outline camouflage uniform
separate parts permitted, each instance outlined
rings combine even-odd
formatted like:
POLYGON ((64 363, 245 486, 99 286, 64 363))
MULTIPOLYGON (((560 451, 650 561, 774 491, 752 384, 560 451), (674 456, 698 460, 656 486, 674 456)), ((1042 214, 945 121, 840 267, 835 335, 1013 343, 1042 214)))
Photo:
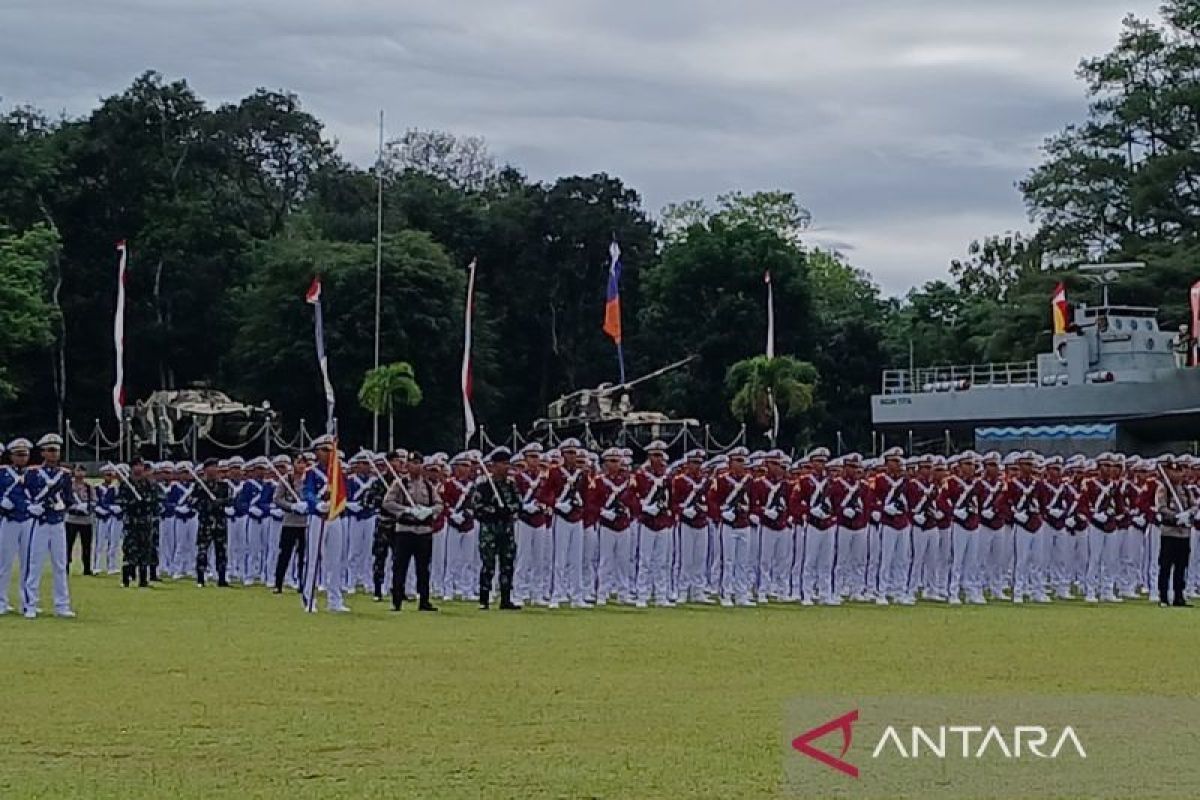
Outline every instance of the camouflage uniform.
POLYGON ((475 483, 466 504, 473 510, 480 524, 479 546, 482 563, 480 574, 481 605, 486 604, 497 562, 499 562, 499 583, 503 603, 507 603, 507 599, 511 591, 516 547, 514 531, 514 520, 521 506, 520 494, 515 482, 511 477, 494 479, 495 492, 486 477, 481 477, 475 483))
POLYGON ((226 578, 228 534, 227 520, 223 509, 231 503, 229 483, 222 480, 211 481, 201 480, 212 494, 213 498, 201 488, 193 492, 193 499, 199 515, 199 525, 197 535, 197 556, 196 569, 198 582, 203 584, 208 565, 208 552, 211 545, 215 554, 215 563, 219 584, 225 584, 226 578))
POLYGON ((163 496, 163 490, 160 484, 147 478, 131 479, 131 483, 122 483, 118 493, 118 502, 124 513, 124 538, 123 542, 125 583, 132 579, 134 571, 138 571, 139 583, 145 585, 147 570, 154 562, 156 531, 156 522, 163 496), (141 499, 134 495, 134 488, 141 499))
POLYGON ((391 515, 382 510, 382 502, 392 479, 374 481, 366 491, 362 499, 364 509, 372 509, 378 512, 372 545, 372 573, 375 597, 382 598, 387 568, 387 559, 390 549, 390 534, 395 522, 391 515))

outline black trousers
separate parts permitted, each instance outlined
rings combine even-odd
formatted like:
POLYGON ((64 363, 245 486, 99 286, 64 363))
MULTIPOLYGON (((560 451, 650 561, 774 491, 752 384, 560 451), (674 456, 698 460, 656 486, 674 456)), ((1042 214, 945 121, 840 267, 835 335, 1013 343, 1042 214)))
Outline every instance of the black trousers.
POLYGON ((280 534, 279 553, 275 569, 275 588, 282 590, 288 567, 294 552, 296 556, 297 568, 297 575, 303 576, 304 571, 306 528, 301 526, 283 526, 280 534))
POLYGON ((84 575, 92 574, 91 558, 93 538, 93 528, 91 524, 66 522, 67 548, 67 570, 69 574, 75 541, 77 537, 80 541, 83 570, 84 575))
POLYGON ((1160 539, 1158 589, 1160 602, 1168 602, 1168 586, 1172 588, 1175 602, 1183 602, 1187 568, 1190 556, 1190 537, 1176 537, 1162 535, 1160 539))
POLYGON ((410 558, 415 561, 417 589, 420 601, 423 605, 429 602, 430 581, 430 566, 432 554, 432 535, 428 533, 419 534, 402 531, 395 531, 390 535, 393 553, 392 598, 394 608, 399 608, 402 603, 410 558))

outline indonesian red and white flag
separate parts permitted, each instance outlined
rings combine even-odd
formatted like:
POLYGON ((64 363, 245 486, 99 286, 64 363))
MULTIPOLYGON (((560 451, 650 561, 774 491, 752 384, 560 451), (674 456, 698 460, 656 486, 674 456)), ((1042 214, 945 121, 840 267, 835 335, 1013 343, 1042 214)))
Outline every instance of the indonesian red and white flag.
POLYGON ((468 281, 466 302, 464 318, 464 341, 461 372, 461 384, 464 418, 465 443, 469 445, 471 439, 476 431, 476 423, 472 406, 473 385, 471 357, 472 343, 472 329, 474 305, 474 288, 476 265, 477 260, 473 259, 468 268, 468 281))
POLYGON ((118 421, 122 420, 122 412, 125 402, 125 393, 123 383, 124 325, 125 307, 125 298, 127 279, 127 245, 124 239, 115 244, 119 255, 117 278, 117 298, 114 319, 115 373, 115 380, 112 392, 113 410, 118 421))
POLYGON ((765 272, 764 279, 767 289, 767 318, 768 322, 766 348, 765 354, 768 359, 773 359, 775 355, 775 324, 773 298, 773 287, 769 270, 765 272))

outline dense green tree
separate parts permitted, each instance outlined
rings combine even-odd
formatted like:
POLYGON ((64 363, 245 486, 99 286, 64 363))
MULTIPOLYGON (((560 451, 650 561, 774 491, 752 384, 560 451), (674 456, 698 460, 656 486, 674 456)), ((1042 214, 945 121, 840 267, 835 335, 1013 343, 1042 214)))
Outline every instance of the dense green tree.
POLYGON ((795 419, 812 408, 818 378, 817 371, 813 365, 788 356, 771 358, 761 355, 737 362, 729 368, 725 381, 726 392, 730 398, 730 410, 735 418, 768 430, 774 426, 776 412, 780 421, 795 419))
POLYGON ((22 393, 39 377, 37 372, 22 370, 32 364, 29 355, 49 346, 53 336, 55 317, 53 309, 47 301, 49 265, 56 256, 60 245, 57 235, 43 224, 19 234, 0 227, 0 400, 6 416, 15 400, 25 400, 22 393))
POLYGON ((397 408, 410 408, 419 405, 423 396, 412 365, 406 362, 395 362, 369 370, 364 376, 358 394, 359 403, 367 411, 376 416, 384 417, 387 421, 387 446, 389 450, 395 449, 395 412, 397 408))

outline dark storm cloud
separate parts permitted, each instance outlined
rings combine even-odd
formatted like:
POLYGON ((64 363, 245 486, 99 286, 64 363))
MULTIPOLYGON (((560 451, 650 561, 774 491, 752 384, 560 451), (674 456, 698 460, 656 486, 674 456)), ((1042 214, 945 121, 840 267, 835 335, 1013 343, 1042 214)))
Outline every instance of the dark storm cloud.
POLYGON ((648 207, 734 189, 783 188, 795 191, 816 216, 815 240, 844 249, 893 293, 940 274, 972 237, 1024 226, 1024 211, 1013 184, 1034 164, 1041 139, 1082 114, 1086 102, 1072 72, 1080 57, 1108 50, 1126 11, 1151 16, 1157 0, 1010 0, 1004 4, 939 0, 817 2, 758 0, 733 4, 714 0, 389 2, 169 0, 8 0, 0 11, 0 94, 7 103, 32 103, 53 112, 81 113, 148 67, 187 80, 213 103, 236 99, 258 86, 292 89, 322 118, 350 158, 364 164, 372 158, 377 108, 385 108, 390 132, 423 126, 483 135, 500 158, 518 164, 536 178, 603 170, 620 176, 643 193, 648 207))

